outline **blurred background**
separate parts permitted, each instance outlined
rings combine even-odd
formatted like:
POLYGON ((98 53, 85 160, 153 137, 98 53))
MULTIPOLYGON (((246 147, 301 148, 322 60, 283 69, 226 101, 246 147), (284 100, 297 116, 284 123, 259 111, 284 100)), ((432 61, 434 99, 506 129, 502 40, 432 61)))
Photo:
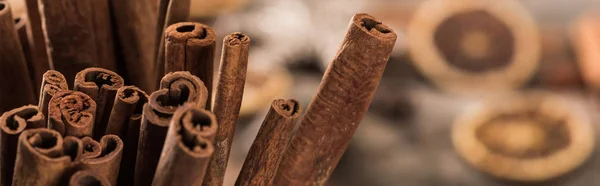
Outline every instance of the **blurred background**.
MULTIPOLYGON (((325 69, 336 53, 352 15, 357 12, 367 12, 392 28, 398 35, 397 44, 369 110, 328 184, 334 186, 373 185, 402 185, 409 186, 448 185, 474 186, 489 185, 600 185, 600 156, 594 153, 579 167, 563 176, 537 183, 515 182, 494 178, 473 168, 456 154, 451 141, 451 131, 457 117, 464 114, 465 108, 482 103, 491 97, 508 92, 546 91, 557 95, 579 109, 569 112, 583 112, 583 117, 590 117, 596 135, 600 133, 597 100, 600 87, 600 13, 600 1, 594 0, 331 0, 192 0, 191 19, 212 26, 220 39, 229 33, 239 31, 248 34, 252 39, 248 74, 241 117, 236 130, 225 185, 233 185, 271 101, 277 98, 296 98, 306 108, 315 93, 325 69), (489 12, 481 14, 468 14, 477 11, 489 12), (470 32, 471 27, 478 32, 470 32)), ((600 145, 596 137, 595 148, 600 145)))

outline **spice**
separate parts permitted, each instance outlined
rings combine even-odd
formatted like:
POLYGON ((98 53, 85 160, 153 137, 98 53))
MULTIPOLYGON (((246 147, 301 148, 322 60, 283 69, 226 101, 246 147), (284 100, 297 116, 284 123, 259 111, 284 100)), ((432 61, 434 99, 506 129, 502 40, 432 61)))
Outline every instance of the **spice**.
POLYGON ((94 114, 96 111, 96 103, 87 95, 81 92, 64 90, 55 94, 49 102, 48 115, 48 128, 56 130, 63 136, 73 136, 78 137, 91 136, 94 124, 94 114))

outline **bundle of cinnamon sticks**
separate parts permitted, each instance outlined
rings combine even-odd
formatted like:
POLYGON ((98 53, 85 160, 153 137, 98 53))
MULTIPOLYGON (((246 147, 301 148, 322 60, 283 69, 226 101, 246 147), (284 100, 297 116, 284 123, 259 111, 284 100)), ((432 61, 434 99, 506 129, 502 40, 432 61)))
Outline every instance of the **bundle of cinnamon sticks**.
MULTIPOLYGON (((217 82, 213 89, 214 68, 213 64, 216 47, 216 35, 212 28, 200 23, 188 22, 189 0, 178 1, 160 0, 157 7, 140 0, 118 1, 100 0, 88 1, 66 0, 27 0, 28 15, 16 21, 12 16, 9 3, 0 1, 0 110, 0 186, 43 185, 223 185, 224 178, 243 95, 251 37, 238 32, 227 35, 224 39, 217 82), (17 21, 26 21, 26 32, 18 32, 17 21), (34 86, 41 88, 39 92, 34 91, 34 86)), ((396 33, 370 15, 359 12, 351 19, 346 35, 336 56, 325 73, 319 89, 296 128, 303 109, 300 103, 293 99, 274 99, 244 164, 235 185, 324 185, 341 157, 370 104, 396 40, 396 33)))

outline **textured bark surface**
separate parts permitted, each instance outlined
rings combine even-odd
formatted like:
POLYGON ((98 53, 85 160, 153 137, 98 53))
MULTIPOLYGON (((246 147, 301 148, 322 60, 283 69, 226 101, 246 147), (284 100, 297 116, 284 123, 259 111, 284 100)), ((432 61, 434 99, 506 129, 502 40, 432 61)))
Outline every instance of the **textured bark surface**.
POLYGON ((42 79, 38 104, 40 111, 45 115, 43 116, 48 116, 48 105, 52 97, 58 92, 62 90, 68 90, 68 85, 64 76, 60 72, 53 70, 49 70, 42 75, 42 79))
MULTIPOLYGON (((45 44, 44 32, 42 28, 40 13, 38 4, 38 0, 24 0, 26 5, 28 22, 27 23, 28 30, 27 35, 28 38, 32 56, 31 55, 33 66, 32 64, 33 70, 29 72, 33 75, 35 84, 34 88, 40 86, 40 84, 36 84, 40 81, 38 80, 43 78, 43 74, 50 69, 49 59, 48 59, 46 43, 45 44)), ((38 93, 41 95, 41 92, 38 93)))
POLYGON ((213 145, 214 137, 218 128, 215 116, 210 112, 197 107, 193 104, 186 104, 178 109, 173 116, 167 135, 155 176, 152 182, 152 186, 185 185, 194 185, 201 186, 212 154, 214 150, 213 145))
POLYGON ((165 54, 164 73, 167 73, 177 71, 188 71, 199 78, 203 81, 209 93, 207 103, 205 108, 209 110, 211 109, 213 77, 213 73, 214 56, 216 45, 215 39, 217 34, 208 26, 199 23, 187 22, 173 24, 165 29, 165 54))
MULTIPOLYGON (((112 185, 116 185, 119 172, 119 168, 123 151, 123 142, 118 136, 114 135, 104 135, 99 142, 97 142, 99 148, 89 148, 92 150, 86 154, 85 151, 87 151, 88 147, 84 141, 84 156, 81 161, 82 169, 88 170, 108 179, 109 183, 112 185)), ((93 141, 91 138, 87 137, 87 139, 93 141)))
POLYGON ((219 78, 216 90, 215 103, 213 111, 216 116, 220 126, 217 134, 215 146, 215 152, 211 161, 207 175, 205 178, 205 185, 222 185, 227 165, 237 121, 239 114, 242 101, 247 69, 249 50, 251 39, 246 35, 238 32, 227 35, 223 41, 223 45, 219 78))
POLYGON ((0 104, 0 113, 2 113, 21 106, 35 103, 35 98, 33 88, 29 79, 29 74, 17 31, 16 31, 13 18, 11 14, 10 6, 5 2, 0 2, 0 38, 2 38, 2 43, 0 46, 0 69, 0 104))
POLYGON ((293 137, 280 165, 274 184, 279 185, 323 185, 327 181, 347 147, 355 131, 366 112, 377 87, 392 51, 397 36, 393 31, 370 15, 359 13, 354 16, 350 22, 348 30, 337 54, 325 73, 316 95, 311 102, 295 136, 293 137))
POLYGON ((93 23, 93 12, 91 3, 89 1, 67 0, 63 1, 45 0, 40 0, 39 4, 43 30, 46 37, 47 53, 52 68, 64 74, 68 83, 72 85, 75 75, 80 71, 90 67, 98 66, 98 58, 96 42, 93 23))
POLYGON ((79 137, 92 136, 92 133, 94 125, 94 115, 96 111, 96 103, 87 95, 81 92, 64 90, 55 94, 50 101, 48 111, 48 128, 56 130, 63 136, 72 136, 79 137))
POLYGON ((11 186, 17 150, 18 137, 25 129, 46 128, 46 120, 44 115, 39 110, 37 106, 33 105, 22 106, 4 113, 0 117, 0 181, 0 185, 5 186, 11 186))
POLYGON ((110 0, 91 0, 90 2, 92 9, 93 7, 92 14, 93 19, 92 22, 94 30, 95 40, 97 55, 98 66, 104 68, 114 71, 118 70, 117 69, 117 63, 115 53, 114 42, 112 17, 111 13, 110 0))
MULTIPOLYGON (((28 34, 30 31, 27 15, 23 14, 18 17, 14 17, 15 28, 17 31, 22 49, 23 53, 26 63, 29 77, 29 81, 33 87, 39 87, 40 83, 39 79, 41 79, 41 74, 37 74, 38 76, 36 77, 36 70, 35 63, 33 57, 33 51, 32 47, 33 47, 29 41, 28 34)), ((34 89, 34 96, 37 96, 37 91, 36 93, 34 89)))
POLYGON ((82 92, 90 96, 95 101, 97 106, 96 109, 94 125, 94 130, 93 139, 99 140, 104 135, 118 89, 124 85, 124 79, 116 73, 112 71, 100 68, 87 68, 77 73, 75 80, 74 90, 82 92))
POLYGON ((287 100, 280 99, 274 100, 249 151, 243 166, 235 184, 238 186, 265 185, 273 185, 273 181, 276 175, 281 159, 290 140, 293 134, 293 130, 295 127, 297 118, 301 115, 302 109, 301 105, 295 100, 287 100))
POLYGON ((160 83, 160 89, 169 89, 169 97, 172 98, 171 101, 182 102, 182 101, 196 103, 198 108, 203 108, 207 105, 207 100, 210 95, 203 81, 201 81, 198 77, 193 75, 188 72, 184 71, 180 71, 176 72, 172 72, 165 75, 162 79, 160 83), (182 98, 186 100, 180 100, 179 98, 182 98))
POLYGON ((156 23, 156 38, 155 50, 154 54, 156 55, 154 67, 155 67, 155 72, 157 82, 161 80, 161 76, 169 72, 165 70, 165 29, 169 26, 176 23, 181 22, 185 22, 189 21, 189 17, 191 1, 189 0, 159 0, 158 3, 155 3, 158 7, 156 23))

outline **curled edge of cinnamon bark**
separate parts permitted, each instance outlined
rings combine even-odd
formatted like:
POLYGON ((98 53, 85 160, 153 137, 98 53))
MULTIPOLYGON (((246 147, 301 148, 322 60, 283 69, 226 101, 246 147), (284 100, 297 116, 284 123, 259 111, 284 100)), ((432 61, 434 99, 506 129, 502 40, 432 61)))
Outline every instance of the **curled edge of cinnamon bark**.
POLYGON ((92 67, 94 68, 87 68, 77 73, 75 79, 74 90, 83 92, 91 97, 95 101, 97 106, 96 109, 93 133, 93 138, 99 140, 104 135, 114 102, 118 89, 124 85, 124 81, 122 77, 115 72, 105 69, 92 67))
POLYGON ((156 186, 165 185, 201 185, 208 165, 214 149, 212 145, 218 124, 214 115, 210 112, 188 103, 178 109, 175 113, 171 121, 156 173, 153 180, 152 185, 156 186))
POLYGON ((164 68, 165 56, 165 39, 164 41, 165 30, 168 26, 180 22, 189 21, 189 16, 191 1, 189 0, 159 0, 157 4, 156 30, 155 37, 156 41, 155 46, 155 73, 158 77, 156 78, 159 79, 166 73, 164 68))
POLYGON ((91 136, 94 123, 94 115, 96 108, 96 104, 88 95, 81 92, 75 91, 63 90, 55 94, 49 102, 48 113, 48 128, 56 130, 63 136, 74 136, 78 137, 91 136))
POLYGON ((226 168, 228 163, 229 155, 237 121, 239 114, 242 101, 246 77, 249 49, 251 42, 250 37, 242 33, 236 32, 226 36, 223 40, 223 44, 220 68, 219 71, 219 78, 215 95, 215 104, 213 110, 216 116, 220 126, 216 138, 215 152, 209 166, 207 175, 205 178, 205 185, 222 185, 226 168))
POLYGON ((53 96, 58 92, 62 90, 68 90, 68 85, 64 75, 57 71, 53 70, 47 70, 42 76, 42 81, 40 91, 40 95, 38 103, 39 108, 45 116, 48 116, 48 104, 53 96))
POLYGON ((346 33, 338 52, 326 71, 315 96, 308 107, 298 129, 284 155, 275 178, 274 185, 324 185, 335 168, 346 149, 354 133, 366 112, 381 78, 395 43, 397 36, 392 30, 370 15, 363 13, 356 13, 350 22, 346 33))
POLYGON ((169 97, 174 98, 178 97, 183 98, 187 97, 186 100, 181 100, 179 101, 191 102, 196 103, 197 106, 203 108, 207 105, 207 100, 210 95, 207 88, 202 80, 196 76, 192 75, 190 72, 184 71, 178 71, 176 72, 171 72, 167 74, 161 79, 160 86, 161 90, 165 88, 169 89, 169 97))
MULTIPOLYGON (((118 175, 120 166, 123 149, 124 147, 123 142, 118 136, 114 135, 104 135, 99 142, 97 142, 88 137, 84 138, 90 140, 88 144, 97 144, 99 148, 94 148, 93 151, 83 158, 82 159, 82 163, 84 168, 92 171, 107 178, 112 185, 116 185, 118 175)), ((86 144, 84 141, 84 150, 86 144)))
POLYGON ((69 186, 111 186, 111 185, 108 179, 92 171, 86 170, 82 170, 73 174, 69 180, 69 186))
POLYGON ((11 110, 4 113, 0 116, 0 163, 1 181, 0 185, 11 186, 17 150, 18 137, 25 129, 42 128, 46 127, 45 117, 39 110, 37 106, 33 105, 29 105, 11 110))
POLYGON ((301 104, 297 101, 293 99, 286 100, 282 99, 278 99, 273 101, 270 108, 250 149, 235 184, 239 186, 258 185, 273 185, 274 180, 282 157, 288 144, 289 140, 292 136, 297 120, 301 114, 302 110, 301 104))

